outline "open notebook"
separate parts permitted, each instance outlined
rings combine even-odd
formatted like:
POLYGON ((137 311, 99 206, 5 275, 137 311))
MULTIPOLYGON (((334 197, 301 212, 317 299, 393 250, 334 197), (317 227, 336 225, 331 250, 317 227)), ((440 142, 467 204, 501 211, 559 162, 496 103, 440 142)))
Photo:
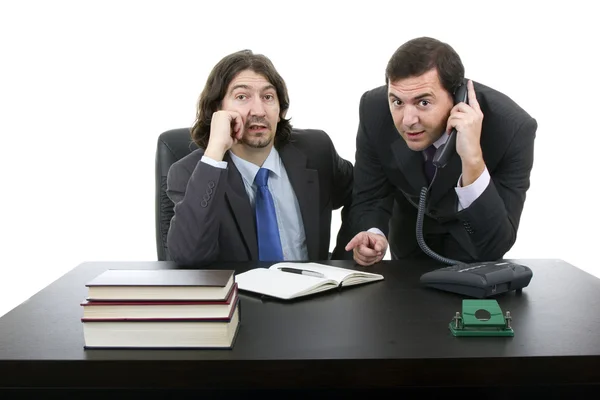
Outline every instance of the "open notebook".
POLYGON ((384 279, 383 275, 330 266, 316 263, 283 262, 275 264, 268 268, 258 268, 236 275, 235 279, 239 289, 282 299, 292 299, 336 288, 340 286, 351 286, 384 279), (295 272, 284 272, 288 268, 295 272))

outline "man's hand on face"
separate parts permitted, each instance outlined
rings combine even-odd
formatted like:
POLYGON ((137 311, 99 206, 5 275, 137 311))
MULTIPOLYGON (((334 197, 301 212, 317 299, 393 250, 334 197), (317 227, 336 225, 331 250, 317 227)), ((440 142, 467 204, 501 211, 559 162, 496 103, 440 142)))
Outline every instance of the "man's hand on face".
POLYGON ((377 233, 363 231, 359 233, 349 242, 345 248, 346 251, 353 250, 353 256, 355 261, 360 265, 365 266, 369 266, 381 261, 385 254, 388 246, 388 242, 384 236, 377 233))
POLYGON ((244 123, 240 114, 234 111, 219 110, 213 113, 211 123, 210 138, 204 155, 216 161, 222 161, 225 153, 229 149, 242 138, 244 129, 244 123))

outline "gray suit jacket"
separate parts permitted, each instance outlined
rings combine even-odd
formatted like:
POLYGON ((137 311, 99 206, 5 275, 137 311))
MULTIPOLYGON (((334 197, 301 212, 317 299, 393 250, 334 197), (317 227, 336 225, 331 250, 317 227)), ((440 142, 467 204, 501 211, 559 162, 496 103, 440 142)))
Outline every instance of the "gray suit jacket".
MULTIPOLYGON (((483 157, 491 177, 490 184, 480 197, 465 210, 457 212, 457 196, 455 190, 461 171, 461 158, 455 153, 445 168, 440 169, 429 193, 423 231, 426 244, 440 255, 462 261, 493 260, 501 258, 515 242, 520 219, 530 182, 529 178, 533 163, 534 145, 537 123, 532 117, 507 96, 486 86, 474 82, 476 95, 484 115, 481 138, 483 157)), ((386 85, 364 93, 360 102, 360 122, 356 142, 356 155, 353 203, 348 220, 350 235, 376 226, 387 235, 393 258, 412 258, 424 256, 416 240, 415 227, 420 190, 428 184, 423 169, 422 153, 410 150, 395 128, 389 109, 386 85)), ((352 258, 351 253, 346 253, 345 258, 352 258)))
MULTIPOLYGON (((167 237, 168 253, 175 262, 186 265, 194 265, 220 261, 241 261, 258 260, 258 249, 254 214, 240 174, 227 152, 224 160, 229 163, 227 169, 216 168, 200 161, 204 153, 204 149, 198 149, 172 165, 167 177, 167 194, 174 203, 174 214, 167 237)), ((351 205, 353 166, 349 161, 340 158, 327 134, 319 130, 301 130, 293 129, 292 141, 278 150, 299 203, 306 237, 309 260, 328 260, 332 210, 351 205)), ((337 257, 343 250, 347 236, 340 234, 333 258, 337 257)))

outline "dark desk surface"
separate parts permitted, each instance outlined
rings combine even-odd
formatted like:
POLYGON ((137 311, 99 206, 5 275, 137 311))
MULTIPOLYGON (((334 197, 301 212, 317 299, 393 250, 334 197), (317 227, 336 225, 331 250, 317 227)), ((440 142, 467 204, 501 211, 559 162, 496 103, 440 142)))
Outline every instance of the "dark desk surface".
MULTIPOLYGON (((456 311, 460 311, 463 296, 419 287, 419 275, 441 265, 425 261, 405 262, 385 261, 369 269, 385 276, 384 281, 324 293, 291 302, 265 301, 251 294, 241 294, 242 324, 233 350, 84 350, 80 302, 87 294, 85 283, 107 268, 173 268, 175 264, 164 262, 87 262, 72 270, 0 319, 0 388, 80 387, 156 388, 263 389, 331 388, 362 389, 375 388, 531 385, 600 385, 600 279, 560 260, 514 260, 532 268, 534 275, 530 284, 520 295, 514 292, 496 297, 503 311, 510 310, 515 337, 459 338, 451 336, 448 325, 456 311)), ((239 273, 260 264, 221 264, 219 268, 233 268, 239 273)), ((351 262, 331 261, 332 265, 362 269, 351 262)))

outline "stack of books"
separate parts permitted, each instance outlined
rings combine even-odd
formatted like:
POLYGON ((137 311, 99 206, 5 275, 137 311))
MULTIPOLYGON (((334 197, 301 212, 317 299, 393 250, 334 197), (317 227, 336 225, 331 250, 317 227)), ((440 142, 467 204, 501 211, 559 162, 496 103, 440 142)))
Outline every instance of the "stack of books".
POLYGON ((237 284, 233 270, 161 269, 163 270, 107 270, 86 284, 88 296, 81 304, 83 311, 82 318, 85 348, 232 348, 239 328, 241 318, 237 284))

